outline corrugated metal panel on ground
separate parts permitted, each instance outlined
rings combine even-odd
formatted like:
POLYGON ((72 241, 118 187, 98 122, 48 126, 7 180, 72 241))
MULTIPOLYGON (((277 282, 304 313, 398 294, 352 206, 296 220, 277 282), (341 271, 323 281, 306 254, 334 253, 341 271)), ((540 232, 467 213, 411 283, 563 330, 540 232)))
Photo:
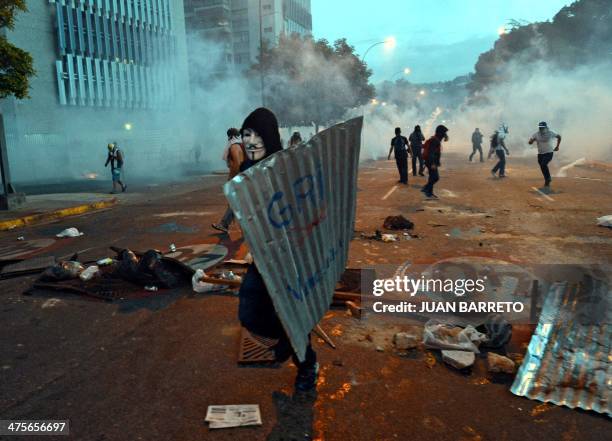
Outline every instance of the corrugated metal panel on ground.
POLYGON ((223 189, 239 222, 258 268, 263 277, 277 312, 299 358, 303 359, 307 342, 307 335, 327 311, 331 302, 335 285, 344 271, 354 224, 358 167, 361 139, 362 117, 332 127, 317 135, 305 145, 281 151, 228 182, 223 189))
POLYGON ((520 368, 511 389, 514 394, 545 402, 599 412, 612 416, 610 405, 610 392, 612 388, 612 359, 611 346, 612 330, 609 323, 611 314, 609 285, 605 282, 588 277, 581 283, 573 284, 559 283, 552 286, 545 301, 539 323, 528 347, 528 351, 520 368))

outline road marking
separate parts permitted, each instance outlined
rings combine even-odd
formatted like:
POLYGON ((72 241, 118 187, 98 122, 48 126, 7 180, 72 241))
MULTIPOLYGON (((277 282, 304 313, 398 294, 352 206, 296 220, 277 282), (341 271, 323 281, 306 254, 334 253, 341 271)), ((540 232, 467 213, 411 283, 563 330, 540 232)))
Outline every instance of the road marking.
POLYGON ((533 191, 534 190, 542 196, 548 200, 554 202, 554 199, 551 197, 547 195, 540 190, 535 187, 532 187, 533 191))
POLYGON ((383 197, 382 200, 385 200, 399 187, 396 185, 388 191, 383 197))

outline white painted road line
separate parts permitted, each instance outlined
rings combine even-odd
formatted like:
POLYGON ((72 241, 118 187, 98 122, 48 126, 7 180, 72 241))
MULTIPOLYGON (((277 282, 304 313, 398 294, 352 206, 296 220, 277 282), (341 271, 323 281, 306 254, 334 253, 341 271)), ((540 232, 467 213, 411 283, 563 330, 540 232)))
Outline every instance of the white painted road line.
POLYGON ((542 196, 548 200, 554 202, 554 199, 551 197, 547 195, 535 187, 532 187, 533 191, 534 190, 542 196))
POLYGON ((398 186, 396 185, 388 191, 383 197, 382 200, 386 200, 396 189, 397 191, 398 186))

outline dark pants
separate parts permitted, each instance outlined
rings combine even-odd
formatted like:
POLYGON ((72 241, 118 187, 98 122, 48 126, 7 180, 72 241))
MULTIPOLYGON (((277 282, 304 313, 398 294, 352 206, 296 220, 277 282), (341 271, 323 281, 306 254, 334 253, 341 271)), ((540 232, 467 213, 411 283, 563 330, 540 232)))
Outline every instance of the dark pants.
POLYGON ((496 153, 499 159, 499 160, 495 166, 492 170, 493 173, 496 173, 499 169, 499 175, 504 177, 505 173, 505 163, 506 165, 505 152, 502 150, 496 150, 496 153))
POLYGON ((428 165, 427 167, 428 171, 428 181, 422 189, 423 192, 428 196, 433 194, 433 191, 435 183, 439 181, 439 174, 438 167, 435 168, 435 169, 428 165))
POLYGON ((473 158, 473 156, 477 153, 475 152, 479 152, 480 158, 480 162, 483 162, 483 153, 481 145, 479 145, 473 144, 473 150, 470 156, 469 157, 469 161, 471 162, 473 158))
POLYGON ((424 168, 424 163, 422 155, 422 147, 412 147, 412 173, 415 177, 417 173, 416 168, 417 158, 419 163, 419 168, 418 173, 422 175, 424 168))
POLYGON ((406 184, 408 183, 408 157, 407 153, 402 155, 396 155, 396 162, 400 178, 400 182, 406 184))
POLYGON ((549 152, 551 153, 538 154, 538 162, 545 180, 545 185, 549 185, 551 181, 551 175, 549 170, 548 165, 553 158, 553 152, 549 152))
POLYGON ((222 218, 220 222, 223 227, 228 228, 234 220, 234 215, 232 209, 228 207, 222 218))
POLYGON ((305 361, 300 363, 291 345, 288 337, 277 315, 262 277, 254 265, 250 265, 245 275, 239 291, 239 319, 242 325, 251 332, 267 338, 278 339, 278 343, 274 347, 275 354, 278 362, 283 362, 291 357, 298 368, 299 372, 312 368, 318 359, 310 343, 307 345, 305 361))

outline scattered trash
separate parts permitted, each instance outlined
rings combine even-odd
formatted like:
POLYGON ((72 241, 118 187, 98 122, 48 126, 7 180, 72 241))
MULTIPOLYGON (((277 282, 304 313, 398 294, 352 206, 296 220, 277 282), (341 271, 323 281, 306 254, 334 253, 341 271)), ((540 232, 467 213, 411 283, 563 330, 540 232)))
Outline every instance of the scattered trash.
POLYGON ((76 228, 74 227, 70 227, 72 228, 68 228, 57 234, 56 233, 56 237, 61 238, 72 238, 82 236, 85 234, 81 232, 76 228))
POLYGON ((381 346, 376 346, 376 351, 379 352, 384 352, 384 348, 381 346))
POLYGON ((90 280, 99 273, 99 267, 95 265, 89 267, 84 270, 79 274, 79 278, 83 281, 87 281, 90 280))
POLYGON ((376 240, 382 240, 382 234, 380 230, 376 230, 374 234, 361 233, 361 237, 365 239, 376 240))
POLYGON ((103 266, 110 265, 114 263, 114 259, 107 257, 108 258, 104 258, 97 261, 96 264, 99 266, 103 266))
POLYGON ((502 372, 503 373, 513 374, 515 371, 515 365, 514 361, 507 357, 490 352, 488 354, 487 352, 488 371, 496 373, 502 372))
POLYGON ((414 223, 410 221, 400 214, 396 216, 389 216, 385 219, 383 224, 383 228, 389 230, 409 230, 414 228, 414 223))
POLYGON ((208 407, 205 421, 209 423, 209 427, 212 429, 261 425, 262 423, 259 405, 212 405, 208 407))
POLYGON ((206 274, 202 269, 197 269, 192 278, 192 287, 194 292, 198 293, 202 293, 218 291, 226 290, 230 286, 203 282, 202 279, 208 276, 206 274))
POLYGON ((600 217, 597 220, 597 224, 600 226, 605 227, 612 228, 612 215, 608 215, 600 217))
POLYGON ((395 345, 398 350, 404 350, 413 349, 418 346, 418 340, 416 336, 412 334, 404 332, 399 332, 394 335, 393 340, 395 345))
POLYGON ((74 261, 64 261, 56 264, 46 269, 43 273, 40 278, 41 281, 60 281, 72 279, 77 278, 84 269, 81 263, 74 261))
POLYGON ((51 299, 47 299, 41 306, 42 309, 52 308, 56 306, 64 303, 63 301, 57 298, 49 298, 51 299))
POLYGON ((145 290, 150 292, 154 292, 158 291, 158 287, 156 286, 145 286, 144 288, 145 290))
POLYGON ((486 340, 486 336, 477 331, 471 324, 464 328, 448 325, 432 319, 425 324, 423 336, 423 342, 427 348, 449 350, 470 351, 475 353, 479 353, 478 345, 486 340))
POLYGON ((173 243, 169 245, 169 249, 172 253, 176 252, 177 249, 175 244, 173 243))
POLYGON ((386 243, 399 241, 398 240, 398 236, 394 234, 382 234, 381 239, 381 240, 386 243))
POLYGON ((331 339, 325 332, 318 323, 313 330, 320 338, 328 344, 334 349, 336 349, 336 346, 331 339))
POLYGON ((19 241, 23 241, 25 240, 24 236, 20 236, 16 239, 19 241))
POLYGON ((113 275, 122 279, 141 286, 147 286, 156 285, 165 288, 174 288, 182 284, 177 276, 168 270, 162 260, 162 256, 160 252, 156 250, 149 250, 143 254, 139 259, 132 250, 124 249, 118 252, 118 263, 113 275))
POLYGON ((475 361, 475 356, 474 352, 453 350, 442 350, 442 358, 444 362, 457 369, 465 369, 472 366, 475 361))
POLYGON ((356 318, 361 318, 363 311, 363 309, 354 302, 349 300, 345 302, 346 305, 352 316, 356 318))
POLYGON ((500 314, 492 314, 486 318, 485 322, 481 325, 477 326, 478 331, 485 334, 487 338, 482 344, 481 347, 494 348, 500 348, 508 343, 512 336, 512 325, 500 314))

